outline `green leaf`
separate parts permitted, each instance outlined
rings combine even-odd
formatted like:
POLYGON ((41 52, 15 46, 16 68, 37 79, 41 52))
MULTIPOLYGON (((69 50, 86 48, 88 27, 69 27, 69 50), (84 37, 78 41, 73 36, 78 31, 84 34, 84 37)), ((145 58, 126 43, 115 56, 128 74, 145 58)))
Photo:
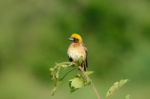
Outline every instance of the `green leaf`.
POLYGON ((116 82, 111 86, 107 92, 106 97, 106 99, 108 99, 118 90, 128 82, 128 79, 124 79, 126 80, 121 80, 117 82, 116 82))
POLYGON ((84 82, 82 78, 78 77, 76 77, 70 80, 69 81, 69 85, 71 89, 71 92, 73 92, 80 88, 82 88, 84 86, 84 82))
POLYGON ((54 72, 54 68, 50 68, 51 73, 53 70, 54 72))
POLYGON ((85 73, 84 71, 85 75, 89 76, 90 75, 94 73, 93 71, 85 71, 85 73))

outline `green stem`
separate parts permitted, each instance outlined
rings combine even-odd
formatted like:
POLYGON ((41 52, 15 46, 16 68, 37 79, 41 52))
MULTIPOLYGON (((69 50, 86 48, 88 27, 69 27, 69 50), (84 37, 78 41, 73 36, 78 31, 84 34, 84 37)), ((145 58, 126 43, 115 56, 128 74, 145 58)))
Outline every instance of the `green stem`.
POLYGON ((82 74, 83 74, 87 81, 90 81, 92 86, 92 90, 93 90, 97 97, 97 99, 101 99, 100 95, 95 85, 92 80, 93 79, 90 79, 88 75, 86 75, 83 68, 81 67, 79 67, 80 70, 82 74))
POLYGON ((76 67, 70 70, 66 73, 64 75, 62 78, 59 79, 62 80, 71 72, 76 69, 78 69, 76 67))
POLYGON ((97 89, 94 83, 91 81, 92 88, 96 95, 98 99, 101 99, 100 94, 99 94, 97 89))

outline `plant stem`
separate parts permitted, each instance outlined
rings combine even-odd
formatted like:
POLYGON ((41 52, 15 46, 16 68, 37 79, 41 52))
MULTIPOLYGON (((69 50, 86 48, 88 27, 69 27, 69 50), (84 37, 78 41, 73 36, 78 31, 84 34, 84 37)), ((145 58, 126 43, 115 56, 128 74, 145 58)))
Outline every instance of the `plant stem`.
POLYGON ((90 79, 88 75, 86 75, 83 68, 81 67, 79 67, 80 70, 85 77, 86 77, 87 81, 90 81, 92 86, 92 90, 93 90, 97 97, 97 99, 101 99, 100 95, 95 85, 92 80, 93 79, 90 79))
POLYGON ((98 99, 101 99, 100 95, 97 90, 97 89, 92 81, 91 82, 92 88, 96 95, 98 99))
POLYGON ((64 75, 60 80, 62 80, 71 72, 76 69, 78 68, 74 68, 70 70, 66 73, 64 75))

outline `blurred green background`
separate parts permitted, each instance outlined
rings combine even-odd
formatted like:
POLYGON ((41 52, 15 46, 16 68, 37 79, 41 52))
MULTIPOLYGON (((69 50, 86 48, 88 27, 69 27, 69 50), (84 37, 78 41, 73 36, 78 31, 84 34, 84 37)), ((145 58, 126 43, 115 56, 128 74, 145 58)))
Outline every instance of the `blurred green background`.
POLYGON ((132 99, 149 99, 150 97, 150 47, 150 0, 0 0, 0 99, 75 99, 79 98, 92 99, 96 99, 95 95, 89 87, 84 88, 74 93, 70 94, 67 80, 64 82, 54 97, 50 96, 50 91, 52 88, 53 84, 51 80, 49 69, 51 67, 57 62, 67 61, 68 59, 66 52, 67 48, 70 43, 68 39, 72 32, 80 33, 83 37, 89 52, 88 60, 89 62, 89 70, 95 71, 92 77, 101 95, 104 99, 107 90, 115 81, 126 78, 130 80, 128 84, 120 90, 117 94, 112 97, 112 99, 124 99, 126 94, 130 94, 132 99))

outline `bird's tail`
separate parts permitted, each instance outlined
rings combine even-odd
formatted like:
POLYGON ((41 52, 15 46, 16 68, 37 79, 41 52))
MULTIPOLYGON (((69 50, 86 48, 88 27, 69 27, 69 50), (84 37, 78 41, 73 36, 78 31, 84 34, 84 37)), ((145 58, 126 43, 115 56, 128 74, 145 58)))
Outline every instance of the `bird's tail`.
POLYGON ((85 72, 87 69, 87 67, 85 62, 84 61, 81 65, 81 66, 85 72))

